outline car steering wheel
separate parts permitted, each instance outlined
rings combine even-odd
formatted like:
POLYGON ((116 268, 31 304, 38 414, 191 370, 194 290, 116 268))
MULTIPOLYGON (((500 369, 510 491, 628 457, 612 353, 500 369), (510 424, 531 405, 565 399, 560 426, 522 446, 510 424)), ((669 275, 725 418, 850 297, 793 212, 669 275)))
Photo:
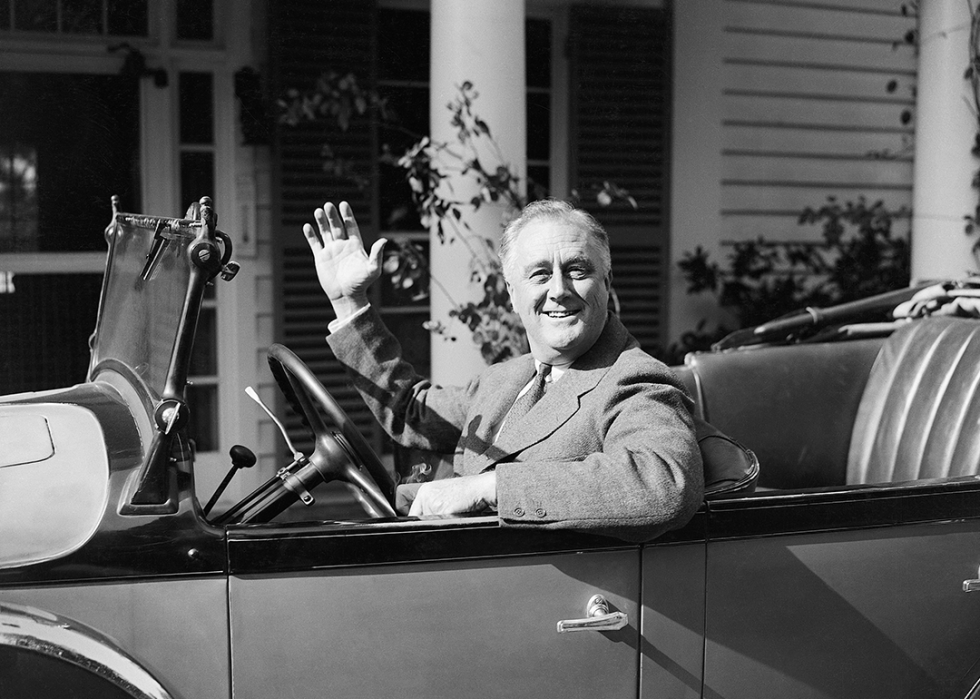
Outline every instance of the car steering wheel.
POLYGON ((287 399, 313 433, 314 449, 308 459, 325 482, 339 480, 350 484, 355 495, 368 514, 374 517, 397 517, 393 507, 395 485, 385 467, 348 416, 304 362, 288 348, 280 344, 273 344, 267 353, 271 370, 287 399), (333 424, 333 431, 323 421, 318 406, 333 424))

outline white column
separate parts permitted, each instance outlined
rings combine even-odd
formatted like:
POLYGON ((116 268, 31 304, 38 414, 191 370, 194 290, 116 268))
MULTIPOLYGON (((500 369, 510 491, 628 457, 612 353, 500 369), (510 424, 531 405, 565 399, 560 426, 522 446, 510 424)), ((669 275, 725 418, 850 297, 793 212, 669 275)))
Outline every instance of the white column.
POLYGON ((678 340, 682 333, 695 327, 699 320, 709 318, 709 327, 722 316, 711 294, 690 295, 686 290, 687 284, 677 264, 686 252, 692 252, 699 245, 709 252, 712 260, 721 261, 724 255, 720 242, 722 231, 721 206, 722 152, 722 100, 724 83, 723 58, 725 7, 723 0, 684 0, 673 4, 674 73, 672 103, 672 151, 675 155, 671 159, 670 246, 671 253, 668 328, 670 342, 678 340))
MULTIPOLYGON (((446 107, 457 95, 457 86, 469 80, 479 94, 472 108, 489 127, 503 155, 503 164, 489 152, 480 155, 486 169, 506 164, 524 181, 526 170, 526 96, 524 34, 525 9, 524 0, 431 0, 431 68, 430 125, 433 141, 457 144, 457 133, 450 123, 451 113, 446 107)), ((503 210, 500 206, 483 206, 476 215, 466 214, 466 220, 473 231, 459 230, 467 239, 441 244, 433 230, 430 255, 432 273, 457 303, 479 299, 481 291, 471 281, 471 248, 478 249, 483 245, 475 236, 499 241, 503 210)), ((458 339, 452 343, 434 335, 431 355, 433 381, 445 385, 457 385, 467 382, 486 366, 467 329, 457 322, 450 323, 448 314, 453 305, 434 283, 432 297, 432 320, 443 322, 458 339)), ((453 197, 466 201, 478 193, 471 176, 454 176, 451 180, 453 197)))
POLYGON ((973 213, 979 195, 970 183, 980 162, 971 153, 977 127, 977 118, 972 112, 973 97, 969 82, 963 77, 969 58, 970 4, 961 0, 927 0, 919 5, 919 53, 917 87, 913 181, 912 279, 959 277, 978 267, 970 249, 975 238, 964 234, 965 216, 973 213))

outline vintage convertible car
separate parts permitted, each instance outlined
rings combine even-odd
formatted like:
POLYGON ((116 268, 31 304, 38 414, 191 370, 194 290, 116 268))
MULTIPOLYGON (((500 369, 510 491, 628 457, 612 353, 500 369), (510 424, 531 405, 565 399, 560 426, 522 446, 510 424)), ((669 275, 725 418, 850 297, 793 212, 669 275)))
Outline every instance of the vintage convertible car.
POLYGON ((227 511, 209 517, 193 488, 191 450, 182 434, 189 410, 182 397, 195 325, 206 283, 234 273, 230 239, 217 229, 208 199, 187 219, 169 219, 115 212, 107 233, 109 253, 88 381, 75 387, 0 398, 0 697, 14 697, 424 697, 507 696, 624 697, 980 697, 980 546, 980 323, 966 318, 928 316, 938 297, 971 296, 970 284, 947 284, 912 317, 884 325, 850 322, 913 296, 913 288, 847 308, 809 312, 743 333, 718 351, 691 355, 678 371, 698 403, 709 487, 704 506, 688 525, 643 546, 581 533, 506 529, 492 516, 420 520, 394 515, 392 478, 310 372, 285 347, 272 347, 270 362, 287 395, 315 432, 313 453, 299 455, 253 494, 227 511), (362 521, 274 521, 289 503, 308 500, 317 483, 336 478, 354 484, 368 513, 362 521))

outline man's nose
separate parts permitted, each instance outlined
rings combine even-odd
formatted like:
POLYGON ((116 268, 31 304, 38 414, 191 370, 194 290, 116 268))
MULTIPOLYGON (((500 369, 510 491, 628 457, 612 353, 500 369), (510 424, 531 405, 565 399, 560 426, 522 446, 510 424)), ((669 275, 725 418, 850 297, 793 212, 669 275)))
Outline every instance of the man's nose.
POLYGON ((564 297, 569 293, 569 288, 570 280, 565 275, 558 273, 560 274, 553 274, 550 281, 548 294, 551 299, 558 299, 564 297))

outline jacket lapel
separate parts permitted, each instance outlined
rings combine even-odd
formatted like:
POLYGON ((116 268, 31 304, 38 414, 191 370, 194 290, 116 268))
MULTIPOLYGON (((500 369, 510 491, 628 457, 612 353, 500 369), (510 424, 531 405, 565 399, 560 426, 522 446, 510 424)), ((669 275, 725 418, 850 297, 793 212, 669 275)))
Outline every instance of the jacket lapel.
POLYGON ((541 441, 551 435, 570 419, 580 408, 582 396, 594 388, 616 360, 623 348, 627 333, 618 319, 610 314, 603 332, 592 348, 570 366, 561 379, 550 386, 544 396, 525 416, 519 429, 508 429, 495 444, 492 433, 511 406, 519 391, 530 379, 533 372, 533 359, 526 372, 520 372, 517 387, 510 396, 510 401, 502 401, 493 408, 494 415, 489 415, 486 423, 492 432, 486 436, 488 446, 483 453, 473 458, 466 468, 466 473, 478 473, 541 441))
POLYGON ((499 383, 495 392, 497 399, 485 406, 485 411, 475 434, 477 444, 486 445, 480 457, 493 451, 493 439, 497 428, 516 399, 519 392, 535 373, 535 364, 530 354, 511 360, 516 365, 511 371, 501 372, 501 376, 494 376, 493 380, 499 383))

